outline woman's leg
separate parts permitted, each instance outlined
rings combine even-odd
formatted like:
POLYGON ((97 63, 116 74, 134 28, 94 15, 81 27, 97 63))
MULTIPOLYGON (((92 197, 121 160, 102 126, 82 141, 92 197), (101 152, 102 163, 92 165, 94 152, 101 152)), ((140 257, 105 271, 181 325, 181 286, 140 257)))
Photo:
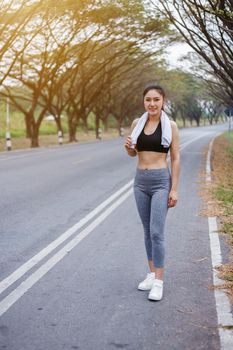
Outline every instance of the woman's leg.
POLYGON ((158 189, 153 195, 151 201, 150 227, 150 231, 152 244, 152 258, 155 269, 157 279, 163 279, 164 269, 165 252, 164 241, 164 234, 165 222, 168 209, 168 202, 169 190, 165 189, 158 189))
POLYGON ((138 186, 134 186, 134 194, 138 211, 143 227, 144 231, 144 239, 147 256, 150 270, 151 272, 155 272, 152 255, 152 245, 150 231, 150 224, 151 202, 151 196, 150 196, 139 188, 138 186))
POLYGON ((156 271, 155 267, 154 266, 153 260, 148 260, 149 267, 150 271, 155 273, 156 271))

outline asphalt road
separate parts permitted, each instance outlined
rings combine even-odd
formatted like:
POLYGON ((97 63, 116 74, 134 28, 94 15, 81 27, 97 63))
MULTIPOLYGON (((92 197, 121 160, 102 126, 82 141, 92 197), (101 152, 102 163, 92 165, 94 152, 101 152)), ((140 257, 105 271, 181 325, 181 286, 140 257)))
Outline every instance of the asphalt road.
POLYGON ((137 291, 138 282, 144 278, 147 268, 142 229, 131 188, 130 182, 134 177, 137 160, 126 155, 123 147, 124 139, 119 139, 43 149, 0 153, 0 273, 2 282, 0 292, 0 349, 21 350, 58 350, 62 349, 101 350, 121 349, 134 350, 140 349, 175 350, 220 349, 214 293, 209 287, 212 283, 211 260, 207 218, 200 216, 202 201, 200 197, 200 174, 206 165, 202 153, 216 134, 227 129, 227 125, 184 129, 180 131, 181 143, 181 175, 179 189, 179 202, 175 208, 169 209, 166 226, 166 269, 164 285, 164 298, 159 302, 147 301, 148 292, 137 291), (49 250, 48 246, 78 222, 80 227, 58 245, 49 250), (106 206, 93 213, 98 206, 128 183, 130 185, 106 206), (29 260, 46 248, 43 258, 36 260, 22 274, 22 266, 27 266, 29 260), (86 217, 86 221, 81 225, 80 220, 86 217))

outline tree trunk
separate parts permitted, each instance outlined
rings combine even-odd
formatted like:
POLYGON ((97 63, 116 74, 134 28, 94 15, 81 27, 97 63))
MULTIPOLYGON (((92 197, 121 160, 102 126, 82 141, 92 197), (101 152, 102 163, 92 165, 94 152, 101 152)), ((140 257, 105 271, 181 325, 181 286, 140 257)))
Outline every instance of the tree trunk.
POLYGON ((186 125, 186 121, 184 117, 182 117, 183 125, 184 128, 186 125))
POLYGON ((74 113, 71 113, 73 114, 67 112, 68 116, 68 130, 69 138, 69 142, 76 142, 78 141, 76 137, 76 132, 78 123, 75 117, 74 113))
POLYGON ((119 122, 118 127, 119 136, 121 136, 121 132, 122 124, 120 123, 119 122))
POLYGON ((76 142, 78 141, 76 137, 77 123, 73 118, 69 121, 69 142, 76 142))
POLYGON ((89 134, 88 125, 87 118, 83 119, 84 126, 84 130, 87 135, 89 134))
POLYGON ((35 125, 31 125, 31 148, 35 148, 39 147, 39 128, 35 125))
POLYGON ((217 116, 213 119, 215 119, 215 124, 219 123, 218 122, 219 117, 217 116))
POLYGON ((95 118, 95 127, 96 139, 100 139, 101 138, 99 134, 100 123, 100 119, 98 115, 96 113, 95 118))
POLYGON ((26 138, 29 138, 30 140, 31 136, 31 126, 30 117, 27 115, 25 115, 24 120, 25 120, 26 132, 26 138))
POLYGON ((105 132, 108 132, 109 128, 108 122, 108 118, 104 119, 103 123, 104 121, 104 128, 105 132))
POLYGON ((71 127, 69 130, 69 142, 78 142, 77 138, 76 137, 76 127, 71 127))
POLYGON ((62 131, 62 136, 63 134, 63 130, 60 116, 58 117, 56 117, 55 120, 57 127, 58 131, 62 131))

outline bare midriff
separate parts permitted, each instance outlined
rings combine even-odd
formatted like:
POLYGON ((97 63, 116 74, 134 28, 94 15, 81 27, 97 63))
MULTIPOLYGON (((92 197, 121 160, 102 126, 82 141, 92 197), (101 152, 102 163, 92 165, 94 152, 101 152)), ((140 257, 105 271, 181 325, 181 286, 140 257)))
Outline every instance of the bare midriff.
POLYGON ((168 166, 167 158, 167 154, 166 153, 162 153, 149 151, 142 151, 137 153, 138 155, 138 163, 137 167, 140 169, 144 169, 144 170, 148 169, 152 169, 167 168, 168 166))

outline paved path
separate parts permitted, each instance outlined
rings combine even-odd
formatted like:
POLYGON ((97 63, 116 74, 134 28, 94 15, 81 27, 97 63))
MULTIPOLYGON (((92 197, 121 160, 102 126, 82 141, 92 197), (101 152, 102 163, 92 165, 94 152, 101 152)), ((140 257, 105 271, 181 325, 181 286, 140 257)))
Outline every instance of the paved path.
POLYGON ((199 215, 201 206, 199 173, 204 169, 203 150, 219 131, 228 129, 223 125, 208 127, 193 128, 181 130, 181 159, 182 167, 179 191, 179 202, 175 208, 169 210, 166 227, 166 270, 164 299, 159 302, 147 301, 147 292, 139 292, 136 287, 147 271, 146 257, 143 242, 142 228, 130 186, 121 194, 81 227, 70 237, 52 250, 20 277, 18 269, 46 247, 69 229, 133 179, 137 158, 130 158, 124 152, 122 139, 61 147, 6 153, 0 153, 0 266, 1 280, 5 280, 17 270, 15 280, 4 290, 3 284, 0 305, 0 349, 21 350, 58 350, 62 349, 101 350, 121 349, 134 350, 152 349, 165 350, 220 350, 214 294, 209 288, 212 283, 212 274, 207 219, 199 215), (76 246, 63 249, 67 253, 61 258, 63 246, 76 237, 76 246))

